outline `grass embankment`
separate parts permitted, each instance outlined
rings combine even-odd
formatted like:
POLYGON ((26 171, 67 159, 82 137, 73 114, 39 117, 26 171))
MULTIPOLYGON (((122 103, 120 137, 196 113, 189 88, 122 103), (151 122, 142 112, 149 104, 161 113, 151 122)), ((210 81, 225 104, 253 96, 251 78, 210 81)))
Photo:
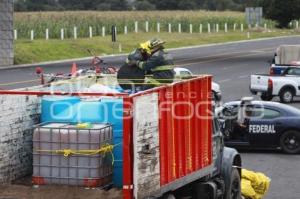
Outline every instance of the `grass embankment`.
MULTIPOLYGON (((98 55, 112 54, 113 52, 111 39, 110 35, 105 37, 97 37, 85 39, 79 39, 75 40, 71 39, 62 40, 36 40, 32 41, 24 40, 17 40, 15 43, 15 64, 35 63, 39 62, 57 60, 91 56, 86 49, 91 49, 98 55)), ((197 45, 213 43, 219 43, 232 41, 247 40, 247 32, 235 31, 237 32, 221 33, 210 33, 212 34, 205 33, 201 34, 197 33, 190 34, 190 33, 137 33, 131 33, 127 35, 118 35, 118 41, 122 46, 122 53, 128 53, 138 46, 140 42, 147 40, 153 37, 158 37, 167 41, 166 48, 171 48, 197 45)), ((287 30, 278 30, 264 33, 260 32, 250 32, 250 39, 262 38, 279 36, 294 35, 298 33, 287 30)), ((114 53, 119 53, 119 48, 117 43, 116 45, 114 53)))

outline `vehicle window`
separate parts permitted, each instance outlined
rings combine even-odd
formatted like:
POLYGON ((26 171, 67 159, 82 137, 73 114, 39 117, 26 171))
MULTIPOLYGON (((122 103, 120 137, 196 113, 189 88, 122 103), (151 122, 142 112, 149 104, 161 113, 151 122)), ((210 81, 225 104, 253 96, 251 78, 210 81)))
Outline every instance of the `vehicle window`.
POLYGON ((257 108, 254 108, 252 113, 252 117, 255 117, 263 119, 272 119, 280 116, 282 114, 278 111, 272 109, 266 108, 255 107, 257 108))
POLYGON ((263 110, 265 110, 261 107, 256 107, 252 109, 252 112, 251 117, 257 117, 262 118, 263 116, 263 110))
POLYGON ((245 105, 241 107, 239 107, 238 114, 237 112, 238 116, 238 121, 240 122, 244 121, 245 118, 248 118, 256 116, 254 114, 254 110, 253 105, 245 105))
POLYGON ((270 119, 278 117, 282 114, 278 111, 266 108, 265 107, 263 114, 263 119, 270 119))
POLYGON ((180 74, 180 76, 184 77, 188 77, 191 76, 191 73, 187 71, 181 71, 180 74))
POLYGON ((299 77, 300 73, 300 68, 291 68, 287 70, 287 74, 290 75, 298 75, 299 77))
POLYGON ((240 108, 240 106, 234 106, 234 108, 232 110, 232 114, 231 115, 235 117, 238 117, 238 112, 240 108))

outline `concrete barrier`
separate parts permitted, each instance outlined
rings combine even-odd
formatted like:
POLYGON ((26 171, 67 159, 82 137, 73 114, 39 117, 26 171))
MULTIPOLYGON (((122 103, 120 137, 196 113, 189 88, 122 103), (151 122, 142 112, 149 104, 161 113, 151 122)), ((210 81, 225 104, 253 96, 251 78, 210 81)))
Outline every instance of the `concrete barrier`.
POLYGON ((13 23, 13 0, 1 0, 0 3, 0 66, 11 65, 13 64, 14 53, 13 52, 13 42, 14 38, 13 23))

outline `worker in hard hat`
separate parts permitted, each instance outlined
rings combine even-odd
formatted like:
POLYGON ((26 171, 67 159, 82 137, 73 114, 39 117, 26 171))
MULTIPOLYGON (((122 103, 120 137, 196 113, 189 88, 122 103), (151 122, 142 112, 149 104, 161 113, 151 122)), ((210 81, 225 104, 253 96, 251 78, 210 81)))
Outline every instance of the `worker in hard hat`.
POLYGON ((142 83, 147 84, 142 89, 146 89, 161 85, 163 83, 169 83, 173 82, 174 75, 173 66, 173 58, 167 53, 162 49, 164 49, 163 45, 165 42, 159 39, 155 38, 140 44, 139 48, 136 49, 129 54, 126 60, 126 63, 122 66, 118 72, 117 78, 120 86, 124 89, 136 89, 133 87, 140 87, 142 83), (146 75, 146 80, 144 79, 146 75))
POLYGON ((174 65, 172 56, 166 52, 164 50, 164 46, 163 46, 165 42, 159 39, 155 38, 154 38, 140 45, 143 52, 145 52, 148 56, 149 57, 145 60, 141 59, 142 60, 136 60, 135 62, 136 66, 145 71, 146 77, 147 75, 146 82, 146 88, 150 88, 153 87, 158 86, 165 83, 169 83, 173 82, 174 76, 173 65, 174 65))
POLYGON ((126 60, 126 63, 130 65, 136 65, 136 62, 139 61, 145 61, 151 56, 151 52, 149 48, 148 47, 147 42, 143 43, 141 43, 139 48, 137 48, 129 54, 126 60))
POLYGON ((117 73, 117 78, 118 82, 122 89, 127 90, 139 90, 143 89, 144 85, 145 75, 145 71, 137 67, 136 63, 138 62, 136 61, 145 61, 150 57, 151 53, 148 49, 147 46, 141 44, 139 48, 137 48, 129 54, 125 62, 120 68, 117 73))

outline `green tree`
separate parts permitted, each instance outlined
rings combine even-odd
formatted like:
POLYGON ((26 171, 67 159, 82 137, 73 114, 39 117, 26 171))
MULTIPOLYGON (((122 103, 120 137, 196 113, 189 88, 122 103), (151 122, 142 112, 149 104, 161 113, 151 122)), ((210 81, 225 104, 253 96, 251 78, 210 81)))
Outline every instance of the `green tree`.
POLYGON ((59 3, 65 10, 81 10, 85 9, 83 2, 84 1, 78 0, 60 0, 59 3))
POLYGON ((19 1, 15 1, 14 4, 14 10, 17 11, 27 11, 27 6, 26 1, 22 0, 17 0, 19 1))
POLYGON ((269 19, 271 19, 277 21, 277 26, 280 28, 287 28, 289 24, 292 20, 299 19, 300 17, 300 0, 265 0, 261 3, 264 9, 265 17, 269 19))
POLYGON ((216 3, 216 9, 221 11, 233 9, 235 4, 234 3, 232 0, 218 0, 216 3))
POLYGON ((26 0, 24 2, 28 11, 36 11, 53 10, 59 10, 62 8, 56 0, 26 0))
POLYGON ((178 4, 178 9, 183 10, 192 10, 197 9, 199 8, 196 2, 195 1, 191 1, 181 0, 178 4))
POLYGON ((110 2, 111 6, 111 10, 118 10, 116 11, 126 10, 128 9, 128 5, 126 0, 106 0, 106 2, 110 2))
POLYGON ((154 10, 156 9, 155 5, 146 0, 142 0, 140 1, 136 1, 134 4, 134 8, 137 10, 154 10))
POLYGON ((96 9, 99 10, 106 11, 111 10, 111 4, 109 3, 103 2, 105 3, 101 3, 96 6, 96 9))
POLYGON ((156 9, 161 10, 174 10, 178 9, 178 2, 180 1, 176 0, 149 0, 149 2, 153 4, 154 6, 155 4, 156 9))
POLYGON ((126 10, 128 9, 127 2, 126 0, 59 0, 59 4, 67 10, 126 10))

